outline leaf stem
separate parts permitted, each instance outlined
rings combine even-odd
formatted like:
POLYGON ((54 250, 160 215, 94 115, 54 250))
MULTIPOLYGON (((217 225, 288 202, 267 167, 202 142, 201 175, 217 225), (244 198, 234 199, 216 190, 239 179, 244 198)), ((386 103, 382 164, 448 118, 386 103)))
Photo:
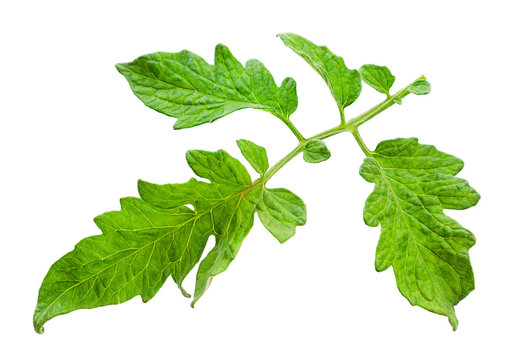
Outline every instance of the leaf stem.
POLYGON ((345 119, 344 110, 340 104, 338 104, 339 111, 340 117, 340 126, 343 126, 345 123, 345 119))
POLYGON ((290 129, 299 140, 299 144, 291 151, 268 170, 263 176, 261 180, 263 184, 265 183, 286 164, 300 153, 310 140, 322 140, 333 136, 343 132, 351 132, 361 148, 366 155, 370 156, 372 153, 365 144, 357 131, 358 127, 390 107, 395 104, 397 99, 401 99, 410 94, 409 87, 417 81, 425 79, 425 76, 422 75, 414 81, 394 94, 370 109, 346 122, 343 122, 337 126, 306 139, 299 132, 289 119, 285 118, 280 118, 290 129))
POLYGON ((296 137, 299 142, 302 142, 306 140, 305 138, 290 120, 289 118, 285 117, 280 117, 280 118, 292 132, 296 137))
POLYGON ((350 131, 354 137, 358 144, 362 150, 368 157, 372 157, 372 152, 366 145, 360 135, 357 128, 355 128, 350 131))
POLYGON ((287 163, 302 151, 307 142, 308 141, 304 139, 303 141, 300 141, 298 145, 289 153, 275 164, 264 174, 262 178, 262 182, 265 183, 287 163))
POLYGON ((405 97, 410 94, 409 87, 416 82, 426 78, 422 75, 410 84, 403 88, 393 95, 387 98, 387 99, 358 116, 350 120, 347 124, 347 126, 356 128, 393 105, 397 99, 401 99, 405 97))

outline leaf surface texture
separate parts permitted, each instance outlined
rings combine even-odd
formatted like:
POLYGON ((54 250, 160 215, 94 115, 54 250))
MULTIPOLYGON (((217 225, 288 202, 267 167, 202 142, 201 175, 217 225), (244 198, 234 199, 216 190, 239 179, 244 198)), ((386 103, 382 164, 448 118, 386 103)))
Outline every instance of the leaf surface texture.
POLYGON ((238 147, 246 159, 258 174, 263 175, 268 170, 269 164, 266 149, 248 140, 241 139, 237 141, 238 147))
POLYGON ((278 35, 287 47, 288 47, 305 60, 315 71, 317 71, 327 84, 333 97, 336 101, 341 114, 343 114, 343 109, 353 103, 359 96, 362 87, 360 74, 358 70, 350 70, 345 64, 343 58, 334 54, 325 46, 319 46, 304 37, 291 33, 284 33, 278 35))
MULTIPOLYGON (((76 310, 121 303, 139 295, 144 302, 149 301, 158 291, 170 275, 186 297, 190 296, 182 287, 182 282, 195 265, 199 262, 209 237, 215 236, 215 246, 200 263, 196 278, 196 284, 192 305, 204 294, 213 277, 225 271, 237 254, 242 242, 253 226, 254 215, 264 198, 263 192, 287 194, 281 203, 282 210, 288 209, 288 200, 299 206, 304 206, 302 201, 286 189, 266 189, 259 179, 253 182, 244 166, 236 159, 223 150, 213 152, 196 150, 187 152, 186 158, 189 165, 196 175, 210 181, 206 182, 193 178, 184 183, 160 185, 140 181, 138 187, 141 198, 121 198, 121 210, 105 213, 94 219, 102 234, 89 237, 79 242, 73 250, 54 263, 42 283, 34 316, 34 327, 37 332, 43 332, 43 324, 52 318, 76 310)), ((294 219, 285 225, 276 224, 286 216, 265 220, 265 226, 280 229, 285 226, 292 232, 292 226, 305 224, 301 214, 295 213, 298 209, 289 208, 291 212, 300 216, 302 220, 294 219)), ((257 164, 263 168, 268 161, 262 147, 246 144, 259 154, 257 164)), ((284 239, 284 231, 270 231, 280 239, 284 239)))
POLYGON ((388 68, 384 66, 373 65, 368 63, 367 65, 363 65, 360 69, 360 71, 363 81, 373 88, 377 91, 382 93, 390 97, 390 90, 395 80, 395 76, 393 76, 388 68))
POLYGON ((263 225, 282 243, 283 243, 294 235, 296 227, 306 224, 306 207, 302 199, 287 189, 277 188, 279 189, 264 189, 261 195, 261 199, 258 205, 258 215, 263 225))
POLYGON ((375 183, 375 188, 366 201, 364 209, 364 219, 367 225, 374 226, 381 224, 381 232, 376 254, 375 266, 378 271, 383 271, 392 265, 399 290, 412 305, 417 305, 435 313, 447 316, 455 330, 458 323, 453 307, 470 292, 474 289, 474 279, 468 252, 475 242, 475 238, 473 234, 443 212, 444 209, 465 209, 475 205, 480 197, 467 181, 454 176, 463 168, 463 162, 457 158, 439 151, 433 146, 419 144, 416 138, 388 140, 381 142, 370 156, 365 159, 359 172, 366 181, 375 183))
POLYGON ((330 158, 331 154, 324 141, 320 140, 310 140, 305 146, 303 153, 303 158, 306 162, 311 163, 319 163, 327 160, 330 158))
POLYGON ((431 92, 431 86, 428 81, 424 79, 420 79, 420 80, 415 81, 408 89, 410 92, 416 95, 425 95, 431 92))
POLYGON ((177 118, 174 129, 188 128, 214 121, 237 110, 248 108, 260 109, 269 112, 282 119, 288 119, 297 107, 296 85, 294 79, 286 78, 279 88, 270 73, 260 61, 252 59, 244 66, 234 57, 226 46, 219 44, 215 50, 215 64, 211 65, 198 55, 186 50, 176 53, 158 52, 142 56, 129 63, 116 64, 117 69, 128 81, 135 95, 147 106, 166 115, 177 118))

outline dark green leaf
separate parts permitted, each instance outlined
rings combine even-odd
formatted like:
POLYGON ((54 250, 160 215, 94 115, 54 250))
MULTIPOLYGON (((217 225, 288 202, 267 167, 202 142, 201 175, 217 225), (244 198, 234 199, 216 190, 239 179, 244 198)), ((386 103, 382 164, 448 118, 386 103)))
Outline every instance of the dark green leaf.
POLYGON ((266 149, 248 140, 241 139, 237 140, 237 144, 240 150, 246 159, 257 172, 262 175, 268 170, 269 166, 267 154, 266 149))
POLYGON ((428 81, 424 79, 420 79, 420 80, 415 81, 408 89, 410 92, 416 95, 424 95, 430 93, 431 89, 431 85, 428 81))
POLYGON ((347 68, 342 58, 334 54, 325 46, 319 46, 300 36, 292 33, 284 33, 278 35, 287 47, 291 49, 305 60, 315 70, 320 74, 328 86, 334 99, 336 100, 341 114, 343 115, 343 109, 353 103, 358 97, 361 91, 361 78, 358 70, 351 70, 347 68))
POLYGON ((453 307, 470 292, 474 289, 474 276, 467 251, 476 243, 474 235, 451 218, 444 214, 443 209, 465 209, 475 205, 479 200, 480 196, 466 181, 455 176, 463 167, 463 162, 457 158, 439 151, 433 146, 418 144, 417 138, 388 140, 381 142, 371 156, 365 159, 359 173, 368 181, 376 184, 374 190, 365 202, 364 219, 367 225, 374 226, 381 224, 381 233, 376 254, 376 270, 382 271, 393 265, 398 288, 411 304, 420 306, 435 313, 447 316, 455 330, 458 323, 453 307))
POLYGON ((330 158, 331 154, 329 150, 323 141, 319 140, 310 140, 306 145, 303 151, 303 158, 306 162, 311 163, 319 163, 324 161, 330 158))
POLYGON ((284 80, 281 87, 277 87, 272 76, 262 63, 256 60, 249 60, 244 67, 231 53, 228 48, 220 44, 215 49, 215 64, 211 65, 194 53, 185 50, 178 53, 159 52, 142 56, 130 63, 116 64, 118 71, 126 77, 135 95, 147 106, 166 115, 177 118, 174 128, 179 129, 192 127, 214 121, 239 109, 252 108, 264 110, 286 120, 295 110, 297 106, 296 85, 294 80, 290 78, 284 80))
POLYGON ((360 69, 360 71, 363 81, 376 90, 388 96, 390 96, 389 92, 395 80, 395 76, 393 76, 388 68, 384 66, 372 65, 373 64, 363 65, 360 69))
POLYGON ((264 226, 282 243, 283 243, 294 235, 296 226, 300 226, 306 224, 306 208, 303 200, 287 189, 277 188, 279 189, 265 189, 262 193, 262 197, 257 206, 259 218, 264 226))

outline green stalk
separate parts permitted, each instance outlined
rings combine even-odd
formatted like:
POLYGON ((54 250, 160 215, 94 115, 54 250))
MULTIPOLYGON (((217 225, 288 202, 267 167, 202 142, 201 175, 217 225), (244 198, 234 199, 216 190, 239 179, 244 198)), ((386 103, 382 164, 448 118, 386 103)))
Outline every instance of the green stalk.
POLYGON ((275 164, 264 174, 262 178, 262 182, 265 183, 287 163, 291 160, 301 152, 308 141, 309 140, 306 140, 299 142, 299 144, 289 153, 275 164))
POLYGON ((425 79, 425 76, 421 76, 402 89, 370 109, 346 122, 343 122, 339 125, 330 129, 308 138, 304 138, 289 119, 281 119, 292 131, 299 141, 299 144, 289 153, 270 168, 263 176, 260 180, 264 184, 287 163, 299 154, 310 140, 322 140, 333 136, 343 132, 351 132, 358 143, 360 147, 367 156, 371 156, 372 153, 365 144, 357 131, 358 127, 390 107, 395 104, 395 99, 402 99, 410 94, 409 87, 414 83, 419 80, 425 79))
POLYGON ((372 157, 372 152, 366 145, 362 139, 359 133, 357 128, 355 128, 350 131, 354 137, 358 144, 362 150, 367 156, 368 157, 372 157))
POLYGON ((290 120, 289 118, 284 117, 280 117, 280 118, 292 132, 296 137, 299 142, 302 142, 307 140, 305 138, 300 132, 290 120))

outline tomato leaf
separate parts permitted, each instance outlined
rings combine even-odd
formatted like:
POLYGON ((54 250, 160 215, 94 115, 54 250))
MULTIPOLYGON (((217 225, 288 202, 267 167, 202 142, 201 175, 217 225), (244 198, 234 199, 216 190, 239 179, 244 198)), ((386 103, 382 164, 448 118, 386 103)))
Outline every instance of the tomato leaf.
POLYGON ((330 158, 331 154, 325 143, 321 140, 310 140, 306 145, 303 151, 303 158, 306 162, 311 163, 319 163, 327 160, 330 158))
POLYGON ((261 194, 261 198, 257 206, 259 217, 262 223, 279 242, 283 243, 294 235, 296 231, 296 227, 306 224, 306 207, 302 199, 287 189, 278 188, 276 189, 264 189, 261 194))
POLYGON ((431 86, 428 81, 424 79, 420 79, 420 80, 415 81, 408 89, 410 92, 416 95, 425 95, 431 92, 431 86))
POLYGON ((266 149, 248 140, 241 139, 237 140, 237 144, 240 150, 246 159, 254 169, 257 172, 262 176, 268 170, 269 164, 266 149))
POLYGON ((282 119, 287 119, 295 110, 297 106, 296 84, 292 78, 286 78, 278 88, 271 74, 259 60, 249 60, 244 66, 234 57, 226 46, 219 44, 215 50, 215 64, 211 65, 199 56, 187 50, 176 53, 158 52, 142 56, 129 63, 122 63, 115 65, 119 72, 124 75, 135 95, 147 106, 166 115, 177 118, 174 129, 189 128, 214 121, 237 110, 248 108, 260 109, 271 113, 282 119))
POLYGON ((306 138, 289 119, 297 107, 296 83, 288 77, 278 87, 269 71, 258 60, 249 60, 244 67, 223 44, 216 47, 214 66, 187 50, 176 53, 159 52, 141 56, 132 62, 117 64, 118 71, 124 75, 135 95, 150 108, 177 119, 174 129, 188 128, 214 121, 237 110, 249 108, 264 110, 280 118, 299 141, 294 148, 270 168, 265 148, 247 140, 238 140, 237 144, 242 154, 259 176, 254 182, 245 167, 223 150, 214 152, 198 150, 187 151, 186 158, 189 166, 198 177, 182 183, 160 185, 138 181, 139 198, 121 198, 121 210, 105 213, 94 219, 102 234, 86 238, 51 266, 42 283, 33 320, 35 330, 40 333, 48 320, 71 311, 121 303, 139 295, 145 303, 154 297, 168 277, 172 277, 185 297, 190 297, 182 285, 184 279, 199 262, 192 306, 201 298, 215 276, 225 271, 236 256, 245 238, 253 226, 256 211, 265 228, 282 244, 291 238, 298 227, 306 223, 306 206, 300 197, 285 188, 267 188, 267 183, 280 169, 302 152, 305 162, 318 163, 329 159, 331 154, 323 140, 343 132, 351 132, 366 157, 360 169, 361 177, 375 185, 364 206, 364 222, 370 226, 382 226, 376 253, 375 268, 380 272, 392 266, 400 293, 411 303, 447 317, 455 330, 458 323, 453 307, 475 287, 468 251, 475 243, 474 235, 444 213, 444 209, 465 209, 478 203, 479 195, 465 180, 455 177, 463 167, 461 160, 437 150, 432 146, 418 144, 417 139, 395 139, 382 142, 371 152, 357 131, 360 126, 410 94, 423 95, 430 92, 431 86, 423 75, 391 96, 390 91, 395 78, 385 66, 363 65, 359 71, 348 69, 341 57, 334 54, 325 46, 319 46, 295 33, 278 34, 282 41, 322 76, 339 108, 341 124, 306 138), (361 77, 371 87, 387 95, 386 99, 346 122, 343 110, 357 99, 361 91, 361 77), (216 244, 201 261, 208 239, 213 236, 216 244))
POLYGON ((359 71, 348 69, 341 57, 334 54, 325 46, 319 46, 315 44, 307 39, 292 33, 284 33, 278 35, 285 45, 291 49, 300 56, 316 71, 320 74, 328 86, 333 97, 336 101, 342 117, 344 108, 350 105, 359 97, 361 90, 361 79, 359 71))
MULTIPOLYGON (((183 184, 159 186, 140 181, 139 187, 140 193, 144 201, 137 198, 126 198, 121 200, 121 210, 103 214, 94 219, 103 234, 87 238, 78 243, 75 249, 57 261, 50 269, 42 284, 34 317, 34 325, 37 332, 42 332, 44 323, 53 317, 79 309, 91 308, 124 302, 138 295, 146 302, 154 296, 170 275, 185 295, 189 296, 182 288, 182 281, 199 260, 209 236, 214 234, 217 244, 215 248, 231 249, 220 253, 214 260, 208 259, 217 270, 208 272, 197 281, 203 282, 224 270, 235 256, 253 221, 256 204, 260 197, 261 188, 252 182, 248 173, 239 161, 222 150, 216 152, 188 151, 187 162, 196 174, 211 181, 207 183, 193 179, 183 184), (194 211, 183 205, 193 205, 194 211)), ((200 297, 196 290, 195 301, 200 297)))
POLYGON ((367 65, 363 65, 360 69, 360 71, 363 81, 376 90, 390 97, 390 90, 395 80, 395 76, 393 76, 388 68, 384 66, 373 65, 368 63, 367 65))
POLYGON ((439 151, 433 146, 419 144, 416 138, 388 140, 381 142, 370 156, 365 159, 359 172, 366 181, 375 183, 375 189, 365 202, 364 215, 365 223, 370 226, 381 225, 381 234, 377 248, 375 265, 378 272, 393 266, 398 288, 411 304, 448 317, 455 330, 458 323, 453 307, 474 289, 474 278, 468 251, 476 242, 473 234, 443 212, 444 209, 465 209, 475 205, 479 200, 480 196, 466 181, 455 176, 463 167, 463 162, 457 158, 439 151))

